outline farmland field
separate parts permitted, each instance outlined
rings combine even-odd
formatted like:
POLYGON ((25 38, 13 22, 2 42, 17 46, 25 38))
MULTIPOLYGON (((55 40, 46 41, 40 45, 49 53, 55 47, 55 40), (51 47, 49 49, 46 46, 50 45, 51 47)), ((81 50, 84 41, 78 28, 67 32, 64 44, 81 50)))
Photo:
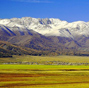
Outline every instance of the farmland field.
POLYGON ((89 65, 38 65, 16 64, 3 64, 1 63, 14 62, 18 62, 25 61, 32 62, 37 61, 35 62, 41 63, 47 61, 59 61, 77 63, 87 63, 85 62, 89 63, 89 57, 85 57, 71 56, 64 56, 48 57, 28 56, 15 56, 12 58, 0 58, 1 65, 0 66, 0 88, 89 88, 89 65))

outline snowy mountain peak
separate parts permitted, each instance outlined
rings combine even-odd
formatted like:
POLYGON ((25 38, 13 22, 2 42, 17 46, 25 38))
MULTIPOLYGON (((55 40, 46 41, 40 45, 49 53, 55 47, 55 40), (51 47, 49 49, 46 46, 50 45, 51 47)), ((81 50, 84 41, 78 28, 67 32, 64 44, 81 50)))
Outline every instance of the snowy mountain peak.
POLYGON ((72 38, 76 36, 80 36, 84 35, 85 36, 89 36, 89 22, 79 21, 74 22, 70 23, 69 23, 66 21, 61 21, 60 19, 50 18, 44 18, 44 19, 27 17, 23 17, 21 18, 4 19, 0 19, 0 25, 3 25, 7 27, 11 30, 14 31, 12 30, 16 31, 14 30, 18 31, 16 30, 20 31, 19 30, 25 31, 26 29, 35 31, 43 35, 50 36, 59 36, 66 37, 70 37, 72 38))

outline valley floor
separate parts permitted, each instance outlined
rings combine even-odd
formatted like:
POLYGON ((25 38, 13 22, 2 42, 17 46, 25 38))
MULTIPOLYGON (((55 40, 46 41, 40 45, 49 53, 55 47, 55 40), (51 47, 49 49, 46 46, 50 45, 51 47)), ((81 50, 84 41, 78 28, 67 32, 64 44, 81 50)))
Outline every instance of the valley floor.
POLYGON ((60 56, 62 55, 58 56, 37 56, 23 55, 21 56, 15 55, 12 57, 4 58, 0 58, 0 64, 19 64, 34 65, 89 65, 89 57, 85 56, 60 56))
POLYGON ((71 66, 63 65, 65 66, 59 65, 60 66, 54 65, 0 65, 0 88, 89 88, 89 66, 71 66))

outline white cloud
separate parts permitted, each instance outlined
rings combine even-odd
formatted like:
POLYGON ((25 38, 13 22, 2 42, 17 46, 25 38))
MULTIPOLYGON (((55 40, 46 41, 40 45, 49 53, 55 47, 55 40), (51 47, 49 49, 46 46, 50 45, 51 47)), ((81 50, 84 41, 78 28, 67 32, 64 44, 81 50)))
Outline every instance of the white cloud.
POLYGON ((37 3, 52 3, 52 1, 46 0, 12 0, 10 1, 15 1, 24 2, 37 3))

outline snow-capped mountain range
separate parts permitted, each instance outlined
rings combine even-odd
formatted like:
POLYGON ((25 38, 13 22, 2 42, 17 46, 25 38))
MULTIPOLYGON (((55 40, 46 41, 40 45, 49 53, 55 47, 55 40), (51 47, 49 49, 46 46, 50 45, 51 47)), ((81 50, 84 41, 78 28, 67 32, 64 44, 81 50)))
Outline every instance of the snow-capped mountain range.
MULTIPOLYGON (((17 50, 14 48, 12 48, 12 45, 21 46, 19 47, 26 48, 28 51, 28 48, 36 50, 38 52, 39 50, 43 52, 44 50, 44 53, 49 52, 55 53, 55 51, 58 55, 61 54, 72 54, 77 55, 84 54, 89 55, 89 22, 79 21, 69 23, 66 21, 62 21, 59 19, 51 18, 47 18, 43 19, 39 18, 24 17, 22 18, 3 19, 0 19, 0 41, 1 45, 0 47, 4 49, 4 50, 8 49, 6 45, 9 44, 13 44, 8 48, 10 49, 12 53, 14 49, 17 50), (9 43, 4 43, 2 47, 2 42, 7 42, 9 43)), ((31 54, 34 54, 34 52, 31 52, 31 54)))
POLYGON ((24 17, 23 18, 19 18, 5 19, 0 19, 0 27, 4 28, 3 27, 5 26, 6 27, 12 31, 23 31, 23 32, 27 30, 28 28, 28 30, 32 30, 46 36, 58 36, 71 38, 75 38, 77 36, 83 36, 88 37, 89 35, 89 22, 79 21, 74 22, 70 23, 69 23, 66 21, 61 21, 60 19, 48 18, 42 19, 38 18, 24 17))

